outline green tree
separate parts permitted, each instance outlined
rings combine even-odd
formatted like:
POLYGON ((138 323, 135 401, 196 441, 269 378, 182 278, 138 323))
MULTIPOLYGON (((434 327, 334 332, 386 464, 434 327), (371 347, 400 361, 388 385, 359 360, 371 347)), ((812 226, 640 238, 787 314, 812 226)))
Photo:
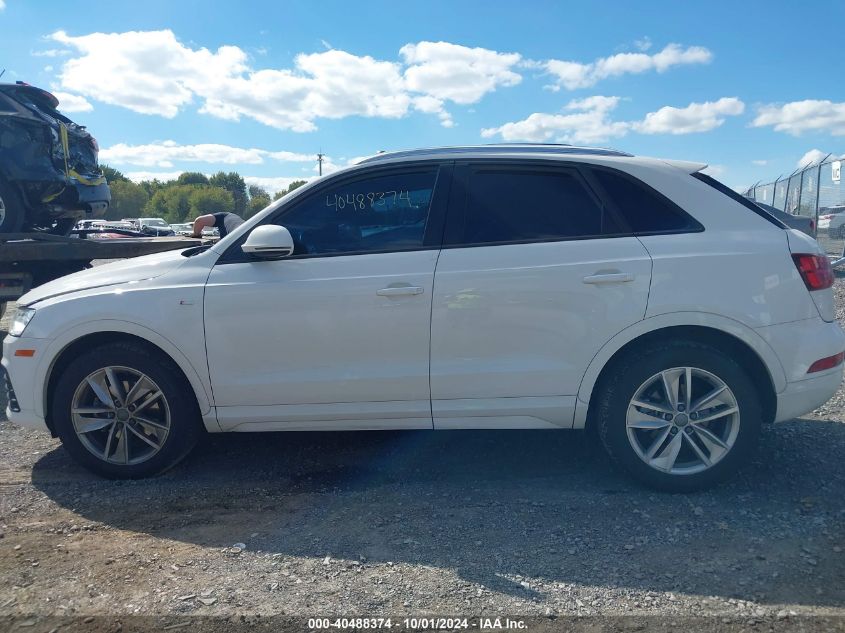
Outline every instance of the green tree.
POLYGON ((109 184, 120 181, 129 181, 120 171, 109 166, 104 164, 105 165, 101 165, 101 169, 106 179, 109 184))
POLYGON ((251 197, 245 217, 246 219, 251 217, 268 206, 272 201, 269 195, 265 193, 264 195, 258 195, 251 197))
POLYGON ((306 184, 307 181, 303 180, 296 180, 292 181, 287 189, 283 189, 276 192, 273 197, 273 200, 277 200, 285 195, 306 184))
POLYGON ((207 186, 203 187, 194 186, 189 198, 190 202, 190 210, 193 217, 220 212, 232 212, 234 205, 234 200, 232 194, 226 190, 218 187, 207 186))
POLYGON ((246 211, 248 202, 246 185, 244 179, 236 172, 229 172, 227 173, 220 171, 209 178, 209 184, 215 187, 219 187, 228 191, 232 196, 234 203, 234 207, 230 211, 235 213, 243 217, 246 211))
POLYGON ((163 189, 168 186, 168 183, 165 183, 157 179, 149 180, 141 181, 139 184, 147 193, 150 198, 151 198, 159 191, 163 189))
POLYGON ((153 217, 160 217, 171 223, 184 222, 191 212, 191 196, 197 189, 198 185, 169 185, 161 188, 152 196, 144 208, 144 214, 153 217))
POLYGON ((269 194, 266 189, 257 185, 249 185, 248 190, 249 196, 250 198, 259 197, 265 197, 269 198, 269 194))
POLYGON ((105 217, 110 220, 117 220, 125 218, 136 218, 141 216, 150 197, 146 190, 141 186, 126 179, 118 179, 110 182, 111 202, 105 217))
POLYGON ((209 184, 209 179, 204 174, 197 172, 183 172, 178 177, 176 183, 182 185, 196 184, 205 185, 209 184))

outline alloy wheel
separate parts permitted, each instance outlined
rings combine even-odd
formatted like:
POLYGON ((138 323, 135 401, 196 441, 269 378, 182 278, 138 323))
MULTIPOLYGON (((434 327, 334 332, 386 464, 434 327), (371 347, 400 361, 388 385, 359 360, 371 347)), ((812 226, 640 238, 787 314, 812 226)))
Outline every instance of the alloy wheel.
POLYGON ((1 226, 5 223, 6 217, 6 208, 5 203, 1 195, 0 198, 0 226, 1 226))
POLYGON ((740 428, 740 412, 736 398, 727 384, 714 374, 698 368, 678 367, 665 370, 649 378, 638 388, 629 404, 626 417, 626 428, 629 442, 640 459, 656 470, 675 475, 689 475, 707 470, 724 458, 735 443, 740 428))
POLYGON ((162 391, 152 379, 137 370, 120 366, 109 366, 93 372, 80 383, 74 394, 71 405, 71 417, 75 433, 82 444, 87 450, 103 461, 121 465, 133 465, 149 460, 161 450, 168 436, 171 426, 170 408, 162 391))

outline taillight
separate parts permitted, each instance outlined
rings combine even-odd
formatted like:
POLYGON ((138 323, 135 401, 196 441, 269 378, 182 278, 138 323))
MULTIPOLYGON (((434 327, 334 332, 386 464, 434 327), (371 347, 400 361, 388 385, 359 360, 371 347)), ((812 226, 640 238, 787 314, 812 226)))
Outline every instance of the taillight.
POLYGON ((819 218, 821 220, 829 220, 833 219, 834 215, 832 214, 828 214, 824 215, 820 215, 819 218))
POLYGON ((807 373, 813 373, 833 368, 839 365, 845 361, 845 350, 835 355, 818 360, 813 363, 808 370, 807 373))
POLYGON ((830 261, 826 255, 810 254, 793 254, 792 257, 797 268, 808 290, 813 291, 826 289, 832 287, 834 280, 834 274, 830 261))

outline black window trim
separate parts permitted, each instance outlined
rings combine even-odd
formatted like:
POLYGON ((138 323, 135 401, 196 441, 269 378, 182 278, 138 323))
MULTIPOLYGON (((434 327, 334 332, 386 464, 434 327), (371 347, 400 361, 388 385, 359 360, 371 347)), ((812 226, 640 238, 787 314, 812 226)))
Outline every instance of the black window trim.
POLYGON ((456 161, 452 181, 452 195, 450 199, 442 248, 446 249, 561 242, 646 236, 697 233, 706 231, 704 226, 670 199, 637 178, 621 170, 591 163, 558 160, 497 158, 456 161), (554 238, 533 238, 518 240, 473 243, 463 242, 462 236, 468 210, 467 199, 469 188, 469 177, 472 169, 479 166, 508 169, 515 168, 520 171, 529 171, 538 169, 549 170, 574 171, 590 196, 594 198, 602 211, 611 215, 621 232, 554 238), (663 231, 633 231, 612 199, 591 174, 591 169, 603 169, 625 178, 666 202, 674 210, 689 220, 693 228, 678 229, 663 231))
POLYGON ((585 177, 598 192, 605 201, 606 205, 613 210, 617 217, 620 226, 626 229, 624 236, 644 237, 649 236, 687 234, 704 232, 705 228, 700 222, 676 203, 666 196, 638 178, 624 171, 603 165, 589 164, 582 163, 585 173, 585 177), (651 196, 659 199, 676 213, 687 220, 689 228, 643 231, 634 231, 612 197, 592 173, 596 171, 604 171, 625 179, 651 196))
MULTIPOLYGON (((329 176, 321 185, 281 206, 263 221, 252 228, 275 223, 280 217, 329 189, 359 180, 412 172, 431 171, 435 176, 429 212, 424 231, 422 246, 416 247, 330 253, 319 253, 292 255, 276 261, 298 260, 408 252, 439 250, 442 246, 447 206, 453 175, 454 161, 432 160, 424 160, 388 165, 378 165, 335 176, 329 176)), ((218 259, 215 265, 268 261, 242 252, 241 247, 251 232, 250 230, 228 247, 218 259)))

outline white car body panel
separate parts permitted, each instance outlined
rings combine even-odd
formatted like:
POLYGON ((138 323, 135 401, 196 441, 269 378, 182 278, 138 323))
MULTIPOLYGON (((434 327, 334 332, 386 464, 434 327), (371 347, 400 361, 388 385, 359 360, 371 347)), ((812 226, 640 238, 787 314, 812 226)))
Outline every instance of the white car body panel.
MULTIPOLYGON (((309 183, 260 212, 207 251, 189 258, 177 253, 165 253, 96 268, 40 286, 20 301, 37 312, 22 336, 5 338, 2 364, 10 374, 22 411, 6 411, 10 421, 45 429, 46 387, 57 356, 81 336, 117 332, 148 340, 171 356, 187 377, 198 400, 207 430, 334 430, 392 428, 540 428, 582 427, 599 372, 622 346, 647 333, 677 325, 703 326, 734 336, 755 352, 766 368, 776 395, 777 421, 803 414, 829 399, 841 382, 843 365, 807 376, 810 363, 845 349, 845 335, 834 321, 832 289, 808 292, 789 255, 819 246, 794 231, 784 231, 688 175, 700 165, 634 157, 566 154, 559 160, 610 166, 629 173, 670 198, 705 226, 700 233, 544 243, 216 265, 219 255, 282 206, 309 194, 325 180, 309 183), (597 286, 584 285, 583 278, 617 268, 634 276, 633 281, 597 286), (375 293, 395 282, 422 288, 421 294, 388 298, 375 293), (35 349, 31 359, 14 356, 18 349, 35 349)), ((491 158, 492 153, 467 150, 461 159, 491 158)), ((507 150, 507 162, 539 157, 507 150)), ((425 159, 453 161, 454 153, 430 153, 425 159)), ((386 157, 379 165, 402 164, 403 159, 386 157)), ((343 171, 365 173, 366 163, 343 171)))
POLYGON ((530 422, 532 416, 520 412, 514 425, 544 424, 571 427, 574 399, 586 366, 604 341, 645 316, 652 262, 638 239, 626 238, 486 246, 443 250, 438 261, 432 315, 431 368, 431 394, 435 428, 460 426, 460 418, 496 418, 513 406, 530 411, 531 400, 514 404, 513 399, 563 398, 558 407, 535 407, 537 422, 530 422), (600 283, 605 275, 628 275, 628 281, 600 283), (454 401, 478 400, 463 408, 454 401))
POLYGON ((344 423, 337 418, 338 403, 347 403, 351 420, 372 418, 373 408, 358 409, 358 403, 379 403, 377 415, 395 418, 402 428, 431 428, 429 377, 429 342, 432 287, 438 250, 419 251, 215 265, 209 278, 205 296, 205 318, 209 366, 215 399, 224 431, 230 423, 252 425, 265 419, 287 420, 288 405, 308 407, 310 419, 336 420, 339 428, 344 423), (391 287, 401 292, 403 286, 418 289, 416 294, 381 296, 377 293, 391 287))

